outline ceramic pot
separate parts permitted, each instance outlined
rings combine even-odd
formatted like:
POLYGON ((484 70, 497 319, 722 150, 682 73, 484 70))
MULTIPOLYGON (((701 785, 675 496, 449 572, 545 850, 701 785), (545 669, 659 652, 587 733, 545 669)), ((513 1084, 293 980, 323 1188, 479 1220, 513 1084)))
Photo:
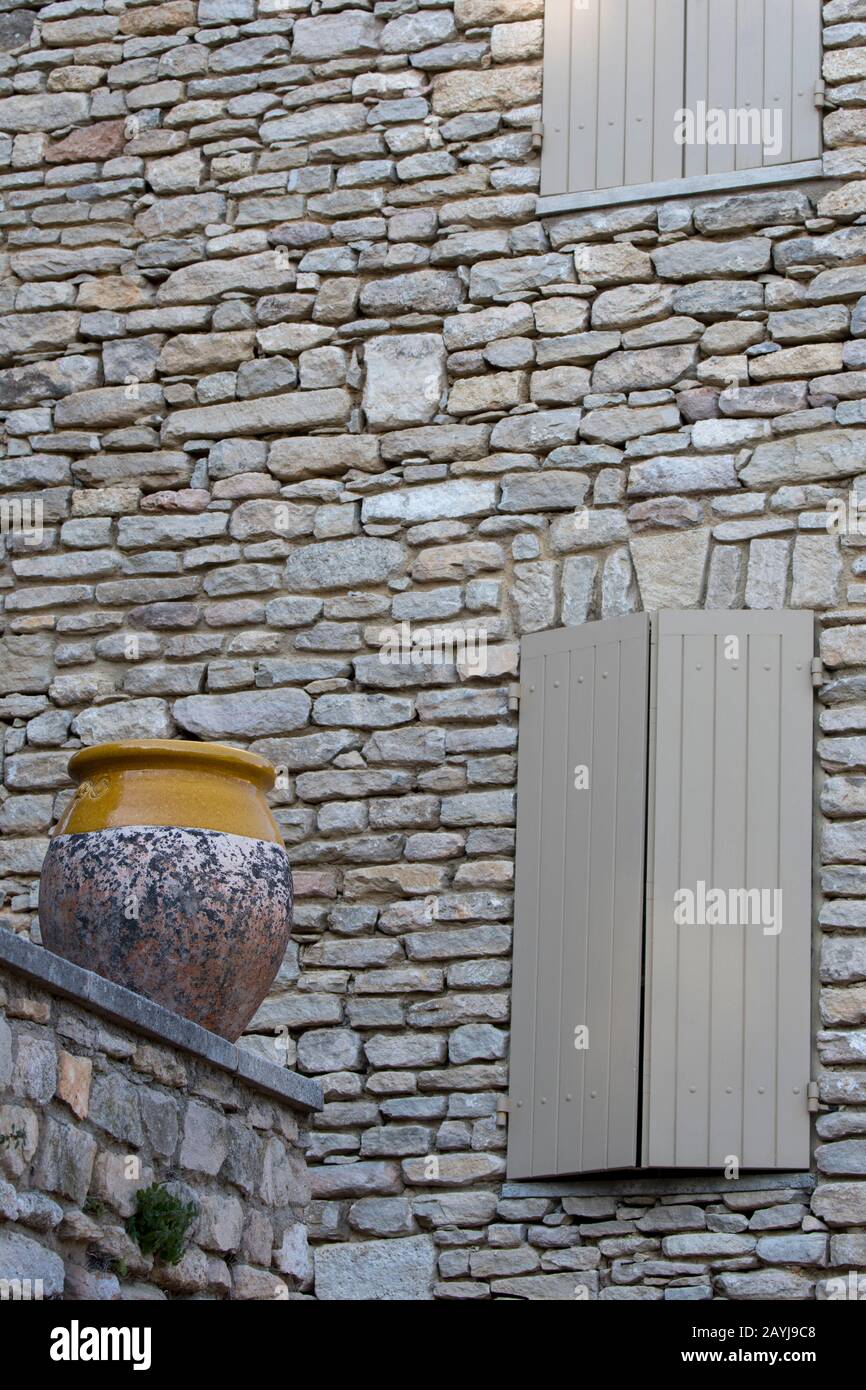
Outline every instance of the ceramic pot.
POLYGON ((81 748, 70 759, 69 772, 79 787, 55 831, 41 871, 39 915, 43 943, 51 950, 232 1040, 241 1033, 267 992, 281 964, 291 930, 293 894, 289 861, 264 793, 274 784, 274 770, 263 758, 224 745, 175 740, 139 740, 81 748))

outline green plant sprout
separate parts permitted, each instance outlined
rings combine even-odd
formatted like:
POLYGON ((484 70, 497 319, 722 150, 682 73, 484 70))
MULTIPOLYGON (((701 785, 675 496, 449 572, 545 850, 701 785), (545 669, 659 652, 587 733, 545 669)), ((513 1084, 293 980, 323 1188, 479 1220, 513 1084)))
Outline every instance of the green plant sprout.
POLYGON ((126 1223, 126 1231, 137 1243, 143 1254, 150 1254, 167 1265, 177 1264, 183 1256, 187 1232, 196 1214, 194 1203, 185 1203, 161 1185, 155 1184, 136 1193, 136 1210, 126 1223))

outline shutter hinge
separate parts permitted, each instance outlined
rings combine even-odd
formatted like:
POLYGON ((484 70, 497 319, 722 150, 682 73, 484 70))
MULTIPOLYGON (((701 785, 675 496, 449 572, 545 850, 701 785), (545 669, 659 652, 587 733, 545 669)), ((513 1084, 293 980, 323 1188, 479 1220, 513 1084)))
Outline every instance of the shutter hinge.
POLYGON ((817 79, 813 88, 813 101, 815 106, 820 109, 837 109, 839 104, 827 95, 824 81, 821 79, 817 79))
POLYGON ((820 1103, 819 1098, 819 1087, 817 1081, 812 1080, 808 1083, 807 1090, 807 1106, 809 1113, 817 1113, 823 1108, 820 1103))
POLYGON ((531 145, 534 150, 541 148, 544 132, 544 126, 542 121, 536 119, 531 126, 531 145))
POLYGON ((496 1103, 496 1122, 498 1126, 506 1126, 507 1120, 510 1110, 508 1098, 503 1097, 499 1097, 496 1103))
POLYGON ((820 657, 813 657, 810 662, 811 680, 814 688, 818 688, 824 684, 828 679, 828 674, 824 667, 820 657))
POLYGON ((508 710, 513 712, 518 710, 521 695, 521 691, 519 682, 510 682, 508 689, 508 710))

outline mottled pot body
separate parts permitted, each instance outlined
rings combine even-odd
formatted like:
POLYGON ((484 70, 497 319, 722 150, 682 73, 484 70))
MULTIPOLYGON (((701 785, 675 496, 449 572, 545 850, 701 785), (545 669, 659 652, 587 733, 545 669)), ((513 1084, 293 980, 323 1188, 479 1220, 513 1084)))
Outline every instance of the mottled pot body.
POLYGON ((281 964, 292 925, 292 879, 286 852, 263 792, 273 783, 273 769, 263 760, 227 747, 171 741, 142 741, 83 749, 70 760, 70 772, 80 785, 52 840, 41 871, 39 913, 43 941, 49 949, 147 997, 232 1040, 238 1036, 263 999, 281 964))

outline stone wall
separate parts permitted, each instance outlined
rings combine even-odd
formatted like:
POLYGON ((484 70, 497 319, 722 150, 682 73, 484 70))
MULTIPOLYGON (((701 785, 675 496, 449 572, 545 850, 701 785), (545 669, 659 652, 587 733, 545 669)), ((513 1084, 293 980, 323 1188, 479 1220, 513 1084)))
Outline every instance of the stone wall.
POLYGON ((254 1300, 298 1298, 312 1284, 313 1268, 302 1215, 310 1194, 304 1155, 306 1111, 278 1098, 286 1077, 271 1066, 261 1069, 260 1085, 232 1074, 233 1046, 116 986, 101 990, 102 1006, 94 1007, 87 986, 95 977, 63 961, 42 980, 33 949, 12 951, 0 940, 0 1299, 38 1297, 72 1300, 135 1300, 183 1297, 254 1300), (136 1191, 158 1184, 197 1209, 180 1262, 171 1265, 142 1252, 125 1225, 136 1209, 136 1191))
POLYGON ((65 802, 70 748, 127 735, 221 738, 261 751, 283 770, 273 804, 296 867, 297 933, 273 992, 253 1023, 248 1045, 323 1081, 327 1105, 314 1121, 311 1222, 322 1298, 381 1290, 389 1276, 415 1296, 563 1298, 581 1284, 597 1297, 811 1297, 831 1267, 866 1267, 866 818, 866 560, 857 535, 828 532, 827 504, 859 488, 866 454, 866 3, 832 0, 826 5, 826 177, 806 185, 536 217, 543 0, 340 1, 173 0, 161 5, 67 0, 0 14, 0 191, 4 200, 0 405, 6 413, 3 498, 44 501, 45 536, 7 535, 0 715, 6 723, 1 862, 5 925, 35 938, 35 884, 49 829, 65 802), (828 679, 821 718, 823 894, 819 926, 821 1096, 814 1195, 795 1185, 647 1189, 503 1194, 505 1129, 495 1115, 507 1078, 517 717, 508 704, 522 633, 655 607, 777 607, 818 609, 828 679), (484 633, 487 669, 382 662, 382 630, 401 623, 484 633))

